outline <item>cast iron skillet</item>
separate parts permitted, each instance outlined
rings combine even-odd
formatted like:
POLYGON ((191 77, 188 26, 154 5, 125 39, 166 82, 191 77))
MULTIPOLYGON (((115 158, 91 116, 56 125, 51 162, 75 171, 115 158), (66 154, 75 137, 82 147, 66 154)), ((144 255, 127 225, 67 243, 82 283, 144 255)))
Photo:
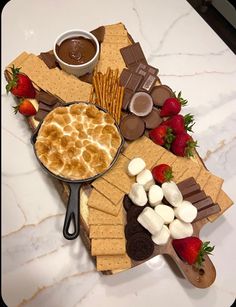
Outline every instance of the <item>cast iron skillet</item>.
MULTIPOLYGON (((66 239, 71 240, 75 239, 79 235, 80 229, 80 190, 84 182, 85 183, 91 182, 98 178, 111 169, 114 164, 117 160, 124 144, 124 140, 120 132, 119 126, 115 123, 121 138, 121 143, 114 158, 108 168, 104 171, 94 176, 85 179, 77 180, 72 180, 56 175, 45 167, 38 157, 36 152, 35 145, 38 133, 43 121, 41 121, 31 138, 31 142, 33 146, 36 157, 42 168, 50 175, 68 184, 69 190, 69 196, 66 213, 63 229, 63 234, 66 239), (73 222, 74 229, 73 233, 69 233, 69 227, 71 222, 73 222)), ((78 103, 84 103, 94 105, 92 103, 80 101, 71 102, 63 105, 63 107, 78 103)), ((95 105, 99 109, 107 113, 107 110, 103 109, 102 107, 95 105)))

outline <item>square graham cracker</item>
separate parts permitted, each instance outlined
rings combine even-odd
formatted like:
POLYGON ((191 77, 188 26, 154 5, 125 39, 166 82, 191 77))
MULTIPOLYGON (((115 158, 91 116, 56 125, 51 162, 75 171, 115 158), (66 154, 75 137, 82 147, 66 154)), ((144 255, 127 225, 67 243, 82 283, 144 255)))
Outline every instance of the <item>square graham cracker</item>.
POLYGON ((92 256, 105 255, 115 255, 124 254, 126 250, 125 246, 125 242, 126 242, 124 238, 120 238, 122 239, 92 239, 91 242, 91 254, 92 256))
POLYGON ((89 237, 92 238, 98 238, 102 239, 107 238, 124 238, 124 226, 122 225, 90 225, 89 232, 89 237))
POLYGON ((90 207, 89 209, 89 213, 88 220, 89 225, 123 225, 124 223, 124 215, 123 208, 121 205, 120 210, 117 216, 115 216, 90 207))
POLYGON ((98 271, 117 270, 123 269, 127 269, 131 268, 131 260, 126 253, 121 255, 115 255, 101 256, 97 256, 96 259, 96 266, 98 271))
POLYGON ((208 180, 204 186, 203 188, 205 193, 211 197, 214 203, 215 203, 220 192, 221 188, 223 184, 223 179, 215 175, 211 174, 208 180))
POLYGON ((178 181, 182 181, 190 177, 194 177, 192 178, 196 179, 201 170, 202 167, 197 164, 199 163, 192 162, 185 171, 178 179, 178 181))
POLYGON ((205 169, 203 168, 202 168, 199 174, 196 179, 197 182, 200 186, 202 190, 203 188, 207 182, 211 175, 211 173, 205 169))
POLYGON ((121 154, 118 159, 114 165, 112 169, 109 170, 106 174, 102 176, 105 180, 112 184, 125 193, 129 193, 130 190, 132 185, 135 181, 135 177, 130 177, 127 173, 127 169, 129 161, 129 159, 123 155, 121 154))
POLYGON ((101 177, 100 177, 92 183, 92 186, 98 191, 111 201, 114 205, 118 204, 123 197, 125 193, 113 185, 111 184, 101 177))
POLYGON ((164 148, 156 144, 146 136, 144 136, 130 143, 123 153, 123 155, 127 157, 128 159, 132 159, 136 157, 138 157, 142 158, 145 162, 148 169, 151 169, 166 151, 164 148))
POLYGON ((115 205, 107 198, 102 194, 95 189, 93 189, 88 200, 88 206, 90 207, 115 216, 117 216, 120 210, 120 206, 119 205, 115 205))

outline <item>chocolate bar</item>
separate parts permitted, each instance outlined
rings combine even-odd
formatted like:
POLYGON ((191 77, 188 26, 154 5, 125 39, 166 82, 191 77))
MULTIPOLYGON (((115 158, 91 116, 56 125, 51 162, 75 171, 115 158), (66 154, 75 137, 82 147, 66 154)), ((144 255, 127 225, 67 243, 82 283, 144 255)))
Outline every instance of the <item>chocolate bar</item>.
POLYGON ((150 73, 146 73, 145 77, 144 78, 144 79, 140 85, 138 89, 140 91, 150 92, 155 85, 156 82, 158 78, 157 76, 150 73))
POLYGON ((50 51, 48 52, 41 52, 39 56, 40 59, 46 64, 49 69, 56 68, 57 66, 56 58, 55 58, 54 54, 50 51))
POLYGON ((196 180, 192 177, 191 177, 189 178, 188 178, 184 180, 179 183, 177 183, 178 188, 181 190, 189 187, 196 184, 196 180))
POLYGON ((35 116, 34 115, 35 120, 40 121, 42 121, 49 112, 44 110, 38 110, 38 111, 35 116))
POLYGON ((154 67, 147 64, 141 63, 139 63, 136 68, 135 71, 137 73, 143 76, 146 76, 147 73, 154 74, 152 75, 157 75, 159 71, 158 69, 154 67))
POLYGON ((39 91, 41 92, 37 92, 36 95, 35 99, 40 102, 42 102, 50 106, 51 106, 57 103, 59 100, 55 97, 54 96, 47 93, 43 91, 39 91))
POLYGON ((134 92, 136 91, 139 85, 143 78, 142 76, 132 71, 127 69, 123 69, 123 70, 120 76, 120 86, 122 86, 131 91, 134 92))
POLYGON ((212 201, 211 197, 208 196, 208 197, 196 203, 194 203, 194 205, 198 210, 199 211, 206 208, 211 206, 213 205, 213 201, 212 201))
POLYGON ((147 64, 147 61, 145 57, 141 47, 139 43, 135 43, 126 47, 120 49, 121 54, 125 63, 128 68, 132 70, 132 69, 135 70, 138 64, 141 62, 145 64, 147 64))
POLYGON ((199 191, 199 192, 193 195, 187 197, 184 199, 192 203, 193 204, 202 200, 206 198, 207 197, 204 191, 199 191))
POLYGON ((191 196, 197 193, 200 189, 200 185, 196 184, 189 187, 185 188, 182 188, 181 192, 183 196, 184 199, 186 199, 186 198, 191 196))
POLYGON ((221 211, 220 206, 217 204, 213 204, 213 206, 208 207, 198 212, 197 216, 194 221, 195 222, 201 219, 206 218, 212 215, 221 211))

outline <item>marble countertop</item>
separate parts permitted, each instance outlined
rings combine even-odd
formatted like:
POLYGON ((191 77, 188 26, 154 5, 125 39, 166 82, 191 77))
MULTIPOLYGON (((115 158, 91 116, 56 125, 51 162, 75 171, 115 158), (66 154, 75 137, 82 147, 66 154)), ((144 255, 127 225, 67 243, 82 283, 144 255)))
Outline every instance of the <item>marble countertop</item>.
POLYGON ((49 177, 45 175, 36 162, 30 142, 31 133, 23 116, 13 114, 12 107, 15 103, 11 95, 4 94, 6 83, 3 76, 3 68, 22 51, 37 53, 49 50, 58 34, 68 29, 79 28, 91 30, 101 25, 123 22, 135 40, 140 42, 149 63, 159 68, 159 75, 163 83, 177 91, 182 90, 183 95, 189 100, 189 106, 184 109, 186 113, 190 112, 196 116, 195 137, 198 141, 199 146, 198 150, 206 165, 213 173, 224 178, 224 189, 232 199, 236 200, 236 159, 236 57, 224 43, 185 0, 174 1, 170 0, 119 0, 82 1, 46 0, 14 0, 7 3, 2 14, 3 35, 2 40, 2 191, 2 294, 7 306, 23 306, 72 307, 103 306, 124 307, 132 305, 143 307, 147 302, 149 307, 160 306, 205 306, 228 307, 234 301, 236 294, 236 279, 235 270, 236 248, 234 243, 236 235, 236 207, 232 206, 225 214, 213 223, 207 224, 202 231, 201 238, 210 240, 216 247, 212 259, 217 271, 216 281, 210 288, 201 290, 193 287, 182 277, 173 263, 167 258, 159 256, 136 268, 114 276, 103 276, 97 273, 80 239, 71 242, 63 239, 62 232, 65 208, 49 177))

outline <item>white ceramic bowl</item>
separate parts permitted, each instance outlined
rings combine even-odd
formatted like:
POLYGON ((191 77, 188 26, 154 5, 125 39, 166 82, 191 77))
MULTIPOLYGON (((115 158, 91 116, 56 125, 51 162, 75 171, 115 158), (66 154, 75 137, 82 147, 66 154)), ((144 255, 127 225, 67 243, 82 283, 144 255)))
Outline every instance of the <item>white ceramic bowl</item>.
POLYGON ((86 74, 87 73, 91 73, 95 67, 98 61, 99 55, 99 45, 98 41, 94 35, 84 30, 78 29, 73 29, 68 31, 64 32, 57 37, 54 43, 53 50, 55 56, 61 68, 66 72, 74 75, 78 77, 86 74), (56 45, 60 45, 63 41, 69 38, 76 37, 77 37, 80 36, 87 38, 91 40, 95 43, 96 48, 96 52, 93 58, 89 61, 83 64, 76 65, 72 65, 65 62, 61 59, 59 57, 57 54, 56 49, 56 45))

